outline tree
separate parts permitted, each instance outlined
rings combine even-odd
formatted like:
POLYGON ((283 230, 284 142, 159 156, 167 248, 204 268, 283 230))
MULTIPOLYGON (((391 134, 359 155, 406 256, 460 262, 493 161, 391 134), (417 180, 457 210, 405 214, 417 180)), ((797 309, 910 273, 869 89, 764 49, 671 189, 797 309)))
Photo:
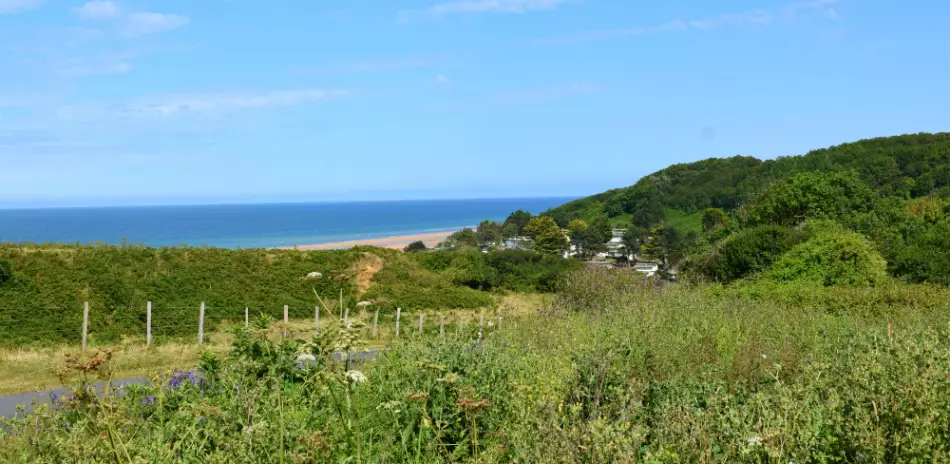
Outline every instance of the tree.
POLYGON ((531 221, 533 216, 528 212, 519 209, 510 215, 503 223, 503 231, 507 231, 508 233, 515 232, 511 235, 506 235, 506 237, 512 237, 522 235, 524 227, 531 221))
POLYGON ((548 216, 541 216, 530 219, 522 231, 533 240, 533 248, 537 251, 550 254, 558 254, 563 252, 568 246, 567 238, 563 234, 554 219, 548 216))
POLYGON ((711 252, 700 267, 702 273, 721 282, 729 282, 767 269, 782 255, 794 246, 802 242, 808 238, 808 234, 784 226, 766 225, 743 230, 729 236, 718 248, 711 252))
POLYGON ((575 219, 570 221, 567 228, 571 243, 576 247, 578 252, 582 257, 590 253, 592 233, 591 229, 586 222, 580 219, 575 219))
POLYGON ((708 208, 703 212, 702 219, 702 229, 704 233, 708 233, 720 227, 725 227, 727 217, 721 208, 708 208))
POLYGON ((477 235, 475 231, 470 228, 465 228, 452 234, 443 242, 438 245, 442 248, 450 248, 475 247, 479 246, 477 235))
POLYGON ((636 254, 640 251, 642 246, 645 242, 649 235, 649 231, 647 229, 632 225, 631 225, 624 234, 623 241, 625 248, 629 254, 636 254))
POLYGON ((857 213, 873 210, 877 196, 873 190, 853 172, 806 172, 772 185, 760 194, 744 213, 745 220, 751 225, 769 224, 788 225, 798 224, 807 219, 827 219, 838 220, 857 213))
POLYGON ((694 246, 698 238, 698 234, 694 231, 685 233, 671 226, 665 225, 656 227, 652 230, 649 236, 641 247, 641 251, 649 258, 659 261, 663 269, 669 269, 676 266, 686 255, 691 247, 694 246))
POLYGON ((404 248, 404 252, 415 252, 424 251, 427 249, 425 243, 420 240, 418 241, 414 241, 404 248))
POLYGON ((478 225, 476 231, 478 244, 489 244, 494 245, 501 239, 502 225, 494 221, 485 220, 478 225))
POLYGON ((14 275, 12 268, 9 262, 5 261, 0 261, 0 285, 4 284, 12 279, 14 275))
POLYGON ((521 234, 517 225, 513 223, 508 223, 503 226, 502 231, 502 237, 506 239, 515 237, 521 234))

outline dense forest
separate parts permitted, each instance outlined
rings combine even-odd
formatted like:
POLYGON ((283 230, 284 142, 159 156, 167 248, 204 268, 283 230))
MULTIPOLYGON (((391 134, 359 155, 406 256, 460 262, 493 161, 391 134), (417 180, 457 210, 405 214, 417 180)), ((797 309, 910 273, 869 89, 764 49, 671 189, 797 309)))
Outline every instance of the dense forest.
POLYGON ((869 241, 865 251, 881 256, 888 273, 909 282, 950 283, 950 201, 950 133, 922 133, 864 140, 812 151, 806 154, 763 161, 746 155, 674 165, 640 179, 636 184, 574 201, 542 213, 564 227, 579 219, 588 222, 607 220, 630 229, 626 242, 639 256, 660 261, 668 269, 680 269, 695 277, 729 282, 768 269, 774 261, 794 247, 808 247, 804 244, 818 235, 827 237, 829 230, 838 230, 837 239, 824 246, 843 247, 841 259, 853 259, 857 249, 845 247, 840 241, 869 241), (846 231, 857 234, 844 239, 846 231))

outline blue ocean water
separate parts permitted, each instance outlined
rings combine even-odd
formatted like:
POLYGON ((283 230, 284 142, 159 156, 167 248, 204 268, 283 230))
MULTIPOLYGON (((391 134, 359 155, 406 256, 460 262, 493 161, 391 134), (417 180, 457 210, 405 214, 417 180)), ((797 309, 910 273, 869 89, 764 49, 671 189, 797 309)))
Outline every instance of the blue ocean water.
POLYGON ((0 210, 0 242, 67 243, 88 243, 92 242, 142 244, 153 246, 186 245, 237 248, 277 247, 315 244, 456 230, 475 225, 485 219, 500 221, 519 208, 536 214, 573 198, 521 198, 516 199, 432 200, 377 202, 174 206, 74 208, 0 210))

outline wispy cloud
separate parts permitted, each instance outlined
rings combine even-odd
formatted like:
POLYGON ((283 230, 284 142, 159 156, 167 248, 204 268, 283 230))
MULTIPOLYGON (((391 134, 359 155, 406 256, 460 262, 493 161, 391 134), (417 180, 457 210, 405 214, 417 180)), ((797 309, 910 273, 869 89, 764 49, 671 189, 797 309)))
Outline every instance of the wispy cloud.
POLYGON ((688 20, 677 20, 662 24, 650 26, 638 26, 623 28, 593 30, 573 35, 553 38, 536 39, 534 43, 546 43, 551 44, 583 42, 633 36, 646 35, 656 33, 694 29, 705 30, 729 26, 768 25, 779 19, 793 19, 799 14, 807 12, 822 11, 829 17, 833 19, 837 18, 837 12, 828 7, 839 0, 805 0, 784 5, 774 9, 756 9, 735 13, 729 13, 711 17, 688 20))
POLYGON ((72 11, 82 18, 89 20, 112 20, 116 22, 118 31, 122 36, 135 37, 165 32, 183 27, 190 22, 190 18, 184 15, 136 11, 127 12, 118 4, 109 0, 99 0, 88 2, 72 11))
POLYGON ((407 20, 419 16, 439 17, 456 14, 521 14, 536 11, 554 10, 563 4, 579 0, 455 0, 434 4, 421 10, 407 11, 400 12, 400 20, 407 20))
POLYGON ((116 3, 109 1, 92 1, 74 9, 74 12, 81 17, 87 19, 103 19, 116 17, 119 13, 119 9, 116 3))
POLYGON ((0 0, 0 14, 13 13, 37 8, 41 6, 44 0, 0 0))
POLYGON ((64 119, 83 119, 89 117, 115 116, 128 117, 166 117, 196 113, 210 113, 279 106, 292 106, 317 102, 347 95, 346 90, 318 89, 242 93, 226 93, 177 95, 147 98, 131 101, 119 102, 91 107, 64 107, 59 109, 58 116, 64 119))
POLYGON ((329 74, 349 74, 390 71, 396 70, 429 67, 441 62, 443 58, 422 56, 409 58, 369 60, 358 61, 320 68, 300 71, 303 74, 316 74, 320 75, 329 74))
POLYGON ((128 15, 125 25, 121 28, 121 32, 125 35, 130 36, 139 36, 153 34, 168 31, 182 27, 186 25, 190 22, 190 18, 184 15, 156 13, 150 12, 134 12, 128 15))

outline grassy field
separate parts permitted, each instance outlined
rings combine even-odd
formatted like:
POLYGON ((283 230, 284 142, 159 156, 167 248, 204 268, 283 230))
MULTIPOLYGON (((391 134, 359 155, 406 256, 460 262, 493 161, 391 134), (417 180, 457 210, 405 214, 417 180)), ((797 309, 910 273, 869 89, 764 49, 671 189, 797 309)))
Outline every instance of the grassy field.
MULTIPOLYGON (((282 341, 266 331, 238 331, 227 355, 201 359, 205 382, 175 375, 161 386, 132 388, 95 401, 80 389, 57 408, 6 423, 10 431, 0 434, 0 460, 7 462, 645 462, 948 462, 950 453, 950 290, 897 284, 858 289, 812 286, 779 287, 663 285, 620 270, 573 273, 554 300, 526 302, 521 312, 477 342, 475 326, 454 327, 443 341, 429 335, 400 337, 379 360, 365 364, 333 362, 328 357, 333 350, 358 348, 366 343, 361 327, 331 331, 311 341, 282 341), (294 358, 312 355, 317 364, 302 371, 293 367, 294 358)), ((87 358, 69 364, 76 376, 90 378, 109 363, 87 358)))
MULTIPOLYGON (((108 350, 113 353, 113 359, 108 368, 108 377, 116 379, 139 377, 149 378, 176 370, 196 369, 204 351, 224 356, 233 344, 234 336, 229 323, 205 334, 204 345, 197 345, 195 336, 157 339, 152 347, 147 347, 145 337, 125 337, 117 343, 92 344, 88 350, 108 350)), ((44 390, 64 383, 58 372, 65 354, 80 354, 82 349, 77 343, 53 346, 0 347, 0 395, 44 390)), ((497 297, 494 305, 482 309, 446 311, 424 311, 424 333, 437 338, 442 316, 449 330, 460 323, 478 325, 479 316, 484 316, 486 321, 494 323, 497 317, 520 317, 533 312, 536 308, 549 306, 552 296, 540 294, 510 294, 497 297)), ((368 348, 383 348, 395 337, 395 315, 387 312, 381 313, 376 337, 372 336, 372 326, 375 313, 354 311, 352 318, 363 322, 362 334, 368 348)), ((285 337, 302 340, 307 339, 313 334, 313 319, 290 319, 288 324, 276 323, 269 329, 269 337, 276 340, 285 337)), ((419 311, 407 312, 401 318, 401 330, 403 334, 418 332, 419 311)), ((339 314, 327 314, 325 310, 321 316, 321 330, 333 330, 340 322, 339 314)))

